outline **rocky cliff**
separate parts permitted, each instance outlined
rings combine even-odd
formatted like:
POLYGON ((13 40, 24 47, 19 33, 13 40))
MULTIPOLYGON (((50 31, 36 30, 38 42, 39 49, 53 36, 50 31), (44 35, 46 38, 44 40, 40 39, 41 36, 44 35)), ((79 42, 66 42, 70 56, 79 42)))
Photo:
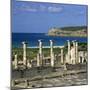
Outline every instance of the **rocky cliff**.
POLYGON ((73 36, 82 37, 86 37, 87 35, 87 27, 85 26, 78 26, 76 27, 71 27, 57 28, 51 28, 48 33, 48 35, 53 36, 72 36, 75 37, 73 36))

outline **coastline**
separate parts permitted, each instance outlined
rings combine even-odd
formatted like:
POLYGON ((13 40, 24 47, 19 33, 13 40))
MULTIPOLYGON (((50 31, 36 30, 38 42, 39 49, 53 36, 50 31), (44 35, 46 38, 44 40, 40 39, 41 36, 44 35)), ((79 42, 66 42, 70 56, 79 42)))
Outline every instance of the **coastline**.
POLYGON ((70 38, 74 37, 81 38, 86 38, 88 35, 83 36, 82 34, 82 36, 74 35, 69 36, 71 35, 55 35, 45 34, 46 36, 59 37, 72 37, 70 38))

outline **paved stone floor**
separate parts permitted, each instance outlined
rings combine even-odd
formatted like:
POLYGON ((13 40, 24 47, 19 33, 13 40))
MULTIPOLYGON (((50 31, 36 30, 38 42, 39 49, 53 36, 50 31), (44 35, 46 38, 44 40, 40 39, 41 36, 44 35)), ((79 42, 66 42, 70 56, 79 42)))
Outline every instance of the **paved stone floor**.
POLYGON ((25 83, 21 83, 17 84, 14 88, 40 88, 51 87, 55 87, 68 86, 82 85, 87 85, 88 84, 87 73, 80 73, 82 74, 68 75, 67 75, 63 77, 59 77, 46 79, 31 81, 28 83, 28 86, 25 86, 25 83))

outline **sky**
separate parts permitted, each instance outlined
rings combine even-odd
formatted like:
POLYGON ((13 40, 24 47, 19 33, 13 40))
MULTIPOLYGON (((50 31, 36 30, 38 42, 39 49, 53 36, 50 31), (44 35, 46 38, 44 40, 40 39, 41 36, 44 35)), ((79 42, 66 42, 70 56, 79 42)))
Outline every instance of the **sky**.
POLYGON ((61 27, 78 26, 87 26, 87 5, 82 5, 66 4, 62 4, 48 3, 38 2, 24 1, 12 0, 11 7, 11 12, 12 20, 11 18, 12 24, 12 32, 23 33, 47 33, 49 29, 53 28, 54 27, 61 28, 61 27))

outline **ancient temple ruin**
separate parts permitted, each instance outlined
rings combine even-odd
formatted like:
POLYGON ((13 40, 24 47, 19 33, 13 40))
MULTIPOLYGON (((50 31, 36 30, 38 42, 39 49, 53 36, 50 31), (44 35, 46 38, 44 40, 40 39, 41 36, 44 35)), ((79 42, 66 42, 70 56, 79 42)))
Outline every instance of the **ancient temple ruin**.
POLYGON ((53 40, 48 41, 50 42, 50 48, 49 46, 50 53, 49 57, 45 57, 43 53, 43 44, 42 40, 38 40, 39 46, 38 45, 39 50, 36 57, 35 58, 37 59, 32 60, 28 60, 27 57, 27 44, 26 42, 22 42, 23 48, 23 55, 22 55, 23 57, 21 61, 18 60, 18 54, 16 54, 14 55, 14 59, 13 63, 14 69, 18 69, 20 62, 22 65, 22 67, 27 68, 32 68, 33 64, 33 62, 36 62, 35 67, 47 66, 46 60, 49 60, 49 66, 54 67, 55 65, 55 63, 58 59, 58 62, 56 64, 61 63, 58 65, 65 65, 66 63, 69 64, 73 64, 71 65, 82 63, 87 62, 87 51, 80 51, 78 50, 79 46, 78 47, 78 42, 74 40, 75 41, 69 42, 71 41, 67 40, 67 51, 65 55, 64 52, 64 48, 66 47, 62 47, 60 48, 61 52, 60 50, 61 54, 60 52, 56 57, 54 52, 53 48, 54 50, 53 40), (71 44, 72 42, 72 46, 71 44))

